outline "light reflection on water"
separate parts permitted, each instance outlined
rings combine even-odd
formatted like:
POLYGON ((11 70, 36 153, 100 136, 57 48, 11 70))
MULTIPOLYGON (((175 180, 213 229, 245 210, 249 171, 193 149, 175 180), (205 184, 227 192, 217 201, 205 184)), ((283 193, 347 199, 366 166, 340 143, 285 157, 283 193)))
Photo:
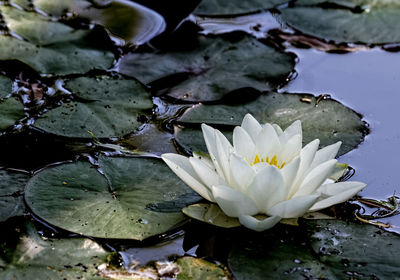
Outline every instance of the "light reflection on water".
MULTIPOLYGON (((297 92, 308 92, 316 94, 329 93, 335 99, 363 115, 365 120, 370 124, 371 133, 367 136, 364 142, 356 149, 340 157, 339 161, 348 163, 357 170, 351 180, 364 182, 369 185, 361 192, 361 196, 378 199, 385 199, 393 195, 393 193, 400 194, 400 121, 400 53, 391 53, 377 49, 345 54, 331 54, 313 50, 289 49, 299 55, 299 62, 296 67, 299 76, 287 85, 282 91, 297 92)), ((379 220, 384 222, 388 222, 395 226, 392 230, 400 232, 400 214, 393 217, 379 220)))

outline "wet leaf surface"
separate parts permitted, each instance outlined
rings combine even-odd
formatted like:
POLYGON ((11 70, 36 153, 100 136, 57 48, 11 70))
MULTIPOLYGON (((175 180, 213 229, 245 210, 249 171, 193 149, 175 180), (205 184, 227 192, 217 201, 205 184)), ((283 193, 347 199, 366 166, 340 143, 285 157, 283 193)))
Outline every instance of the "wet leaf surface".
POLYGON ((176 263, 180 269, 180 271, 175 279, 181 280, 198 279, 222 279, 226 280, 230 278, 226 270, 215 264, 208 261, 197 258, 191 257, 183 257, 178 259, 176 263))
MULTIPOLYGON (((2 4, 0 6, 0 13, 9 31, 17 35, 13 36, 6 34, 0 34, 0 47, 3 51, 0 54, 0 60, 19 60, 28 65, 35 70, 44 74, 60 74, 85 73, 93 69, 106 69, 110 67, 114 59, 113 53, 95 43, 95 33, 101 34, 101 30, 76 29, 61 23, 53 21, 49 18, 34 12, 29 12, 2 4)), ((107 46, 106 40, 104 40, 102 45, 107 46)))
POLYGON ((400 35, 397 31, 400 27, 400 23, 398 19, 400 15, 400 3, 395 0, 376 1, 372 0, 301 0, 295 2, 292 7, 281 9, 282 17, 289 25, 302 32, 308 34, 321 38, 338 42, 374 44, 382 44, 400 42, 400 35))
POLYGON ((99 164, 104 176, 86 162, 79 162, 61 165, 53 168, 43 170, 29 181, 25 195, 26 202, 33 212, 51 224, 67 230, 85 235, 104 238, 133 239, 140 240, 162 233, 182 223, 186 219, 181 212, 182 204, 190 204, 201 199, 195 194, 184 183, 174 176, 168 167, 160 159, 144 158, 112 158, 100 157, 99 164), (157 203, 164 203, 162 209, 158 209, 157 203))
POLYGON ((86 238, 74 238, 64 239, 48 238, 44 239, 36 232, 35 228, 32 224, 27 222, 23 227, 22 232, 18 241, 14 249, 13 244, 1 243, 2 253, 0 260, 1 267, 0 274, 1 279, 16 279, 20 280, 41 279, 45 280, 62 279, 107 279, 98 275, 97 267, 106 261, 109 254, 100 246, 95 242, 86 238))
POLYGON ((254 12, 274 8, 284 3, 288 2, 288 0, 252 0, 244 1, 236 0, 232 1, 226 0, 203 0, 199 5, 194 12, 195 14, 208 15, 217 15, 236 14, 240 14, 254 12))
POLYGON ((101 75, 93 77, 81 77, 69 80, 65 83, 64 87, 73 93, 77 100, 65 103, 60 106, 45 113, 34 123, 35 127, 50 133, 68 137, 91 138, 90 130, 97 138, 106 137, 121 136, 138 129, 146 118, 145 114, 150 115, 153 105, 150 94, 144 86, 135 80, 116 75, 101 75))
POLYGON ((175 133, 176 141, 186 150, 207 152, 200 128, 200 123, 205 123, 215 127, 222 127, 224 133, 231 142, 233 126, 240 125, 243 118, 246 113, 250 113, 261 123, 276 123, 284 129, 294 121, 298 119, 302 120, 303 134, 303 144, 308 143, 314 139, 319 137, 322 147, 339 141, 343 142, 339 154, 343 154, 357 147, 363 140, 365 134, 368 130, 360 115, 336 101, 332 99, 323 99, 305 94, 284 94, 272 92, 266 92, 253 101, 244 104, 236 105, 198 105, 186 111, 177 122, 184 127, 177 127, 175 133), (308 102, 303 102, 301 98, 306 98, 308 102), (226 128, 226 126, 232 126, 232 128, 226 128))
POLYGON ((283 237, 274 236, 272 231, 252 240, 243 241, 241 245, 235 245, 228 257, 228 262, 235 279, 265 279, 265 274, 271 279, 298 279, 302 277, 310 279, 390 279, 399 274, 399 260, 396 256, 400 241, 397 235, 382 231, 373 226, 348 223, 337 220, 331 221, 307 221, 299 230, 307 231, 306 238, 310 241, 301 245, 287 240, 283 237))
POLYGON ((23 196, 25 186, 29 178, 27 174, 22 173, 3 170, 0 170, 0 222, 3 222, 10 218, 15 216, 19 216, 24 214, 25 208, 23 196))
POLYGON ((258 90, 268 90, 284 82, 294 68, 295 57, 291 54, 278 51, 254 39, 246 37, 236 42, 231 42, 221 38, 198 37, 199 46, 194 49, 183 51, 173 51, 166 53, 161 52, 147 53, 133 53, 125 56, 120 60, 119 71, 124 74, 135 77, 145 83, 151 83, 163 78, 181 75, 182 77, 178 83, 167 88, 165 93, 169 96, 178 99, 188 101, 214 101, 220 99, 229 92, 245 88, 254 88, 258 90))

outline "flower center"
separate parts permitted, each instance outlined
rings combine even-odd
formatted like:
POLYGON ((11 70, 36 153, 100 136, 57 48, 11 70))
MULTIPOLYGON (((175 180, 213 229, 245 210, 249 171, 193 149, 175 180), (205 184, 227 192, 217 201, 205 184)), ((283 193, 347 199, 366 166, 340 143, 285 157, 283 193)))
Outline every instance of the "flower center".
POLYGON ((265 162, 271 165, 273 165, 280 169, 282 169, 285 165, 287 163, 283 162, 282 164, 278 164, 277 156, 275 154, 270 160, 268 156, 265 159, 263 158, 260 159, 259 155, 256 155, 253 163, 250 163, 251 166, 253 166, 253 165, 261 162, 265 162))

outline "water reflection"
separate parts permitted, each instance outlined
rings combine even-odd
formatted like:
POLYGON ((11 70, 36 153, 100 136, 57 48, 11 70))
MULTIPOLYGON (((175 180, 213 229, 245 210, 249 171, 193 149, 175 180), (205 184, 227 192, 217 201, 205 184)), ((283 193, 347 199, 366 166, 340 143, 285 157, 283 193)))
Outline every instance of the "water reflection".
MULTIPOLYGON (((399 93, 400 85, 400 73, 397 68, 400 63, 400 53, 391 53, 376 49, 346 54, 330 54, 312 50, 290 49, 299 56, 299 62, 296 68, 299 76, 286 86, 282 91, 296 92, 329 93, 335 99, 364 115, 365 120, 370 124, 371 133, 358 148, 340 157, 339 161, 348 163, 355 168, 356 172, 352 180, 362 181, 369 185, 360 193, 364 197, 370 197, 378 199, 386 199, 394 194, 392 192, 400 193, 400 174, 398 170, 400 166, 400 131, 398 121, 400 117, 400 97, 399 93)), ((400 232, 400 215, 379 220, 394 225, 393 230, 400 232)))

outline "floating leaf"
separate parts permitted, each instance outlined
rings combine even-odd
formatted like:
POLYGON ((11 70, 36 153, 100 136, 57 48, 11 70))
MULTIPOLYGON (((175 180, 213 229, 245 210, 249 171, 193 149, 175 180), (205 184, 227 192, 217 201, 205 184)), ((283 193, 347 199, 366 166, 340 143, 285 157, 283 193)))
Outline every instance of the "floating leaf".
POLYGON ((285 238, 282 233, 275 229, 255 238, 234 245, 233 249, 229 254, 228 263, 235 279, 264 279, 267 274, 269 279, 345 279, 349 278, 356 279, 391 279, 394 275, 398 275, 400 262, 396 256, 398 255, 397 249, 400 244, 400 240, 396 235, 381 231, 373 226, 361 225, 335 220, 328 221, 307 221, 306 226, 302 225, 297 231, 306 231, 310 234, 301 245, 294 243, 286 238, 292 239, 293 232, 285 238))
POLYGON ((400 42, 400 33, 396 31, 400 29, 400 3, 396 0, 387 0, 383 1, 369 0, 298 0, 291 6, 287 8, 281 9, 282 19, 301 32, 321 38, 338 42, 376 44, 380 44, 400 42))
POLYGON ((194 12, 195 14, 208 15, 215 15, 238 14, 248 13, 252 12, 269 9, 273 8, 281 4, 288 2, 288 0, 249 0, 245 1, 235 0, 202 0, 201 2, 194 12))
POLYGON ((49 223, 67 230, 89 236, 104 238, 134 239, 139 240, 165 232, 182 223, 185 219, 180 209, 188 204, 197 202, 200 198, 180 180, 172 174, 170 170, 161 160, 152 158, 111 158, 101 157, 98 162, 104 176, 86 162, 79 162, 62 165, 41 171, 29 181, 25 195, 26 202, 34 213, 49 223), (158 208, 158 203, 163 203, 162 208, 158 208))
POLYGON ((94 37, 98 35, 105 36, 92 30, 76 29, 58 22, 51 21, 51 19, 35 12, 31 11, 20 10, 14 7, 0 4, 0 13, 10 31, 24 39, 21 39, 5 34, 0 35, 0 48, 2 51, 0 54, 0 60, 19 60, 25 63, 37 71, 44 74, 62 74, 85 73, 92 69, 106 69, 110 67, 114 59, 114 55, 109 50, 101 48, 95 41, 94 37))
POLYGON ((7 97, 10 93, 11 95, 12 87, 12 81, 8 78, 0 74, 0 99, 7 97))
MULTIPOLYGON (((235 105, 197 105, 186 111, 178 122, 185 127, 176 129, 175 137, 178 144, 187 150, 203 151, 207 151, 204 142, 201 131, 199 127, 201 123, 206 123, 212 126, 235 126, 240 125, 243 118, 246 113, 250 113, 261 123, 276 123, 284 129, 294 121, 298 119, 302 121, 304 145, 316 138, 320 138, 321 146, 325 146, 339 141, 343 142, 339 154, 343 154, 355 148, 363 139, 368 130, 360 115, 336 101, 332 99, 321 99, 317 106, 315 104, 319 98, 305 94, 284 94, 272 92, 268 92, 261 95, 255 100, 245 104, 235 105), (310 103, 300 101, 305 97, 310 100, 310 103)), ((232 136, 232 128, 220 130, 231 140, 232 136)))
POLYGON ((270 89, 286 80, 289 74, 293 71, 295 62, 293 54, 284 53, 261 43, 255 39, 246 37, 237 42, 233 42, 220 38, 199 37, 199 47, 193 50, 162 53, 135 53, 124 56, 119 65, 120 72, 137 78, 144 83, 149 83, 165 77, 180 74, 186 77, 179 83, 166 90, 168 95, 175 98, 190 101, 211 101, 220 99, 229 92, 245 88, 254 88, 258 90, 265 90, 270 89))
POLYGON ((29 176, 25 174, 21 173, 8 171, 4 170, 0 170, 0 222, 5 222, 8 218, 16 216, 23 215, 25 208, 23 197, 23 193, 25 185, 28 180, 29 176))
POLYGON ((176 263, 180 269, 176 279, 180 280, 201 279, 218 279, 225 280, 230 279, 229 274, 222 267, 208 261, 197 258, 191 257, 182 257, 177 260, 176 263))
POLYGON ((10 98, 6 99, 0 99, 0 130, 6 129, 7 128, 12 125, 18 120, 24 117, 24 110, 23 112, 24 107, 23 107, 22 103, 15 98, 10 98))
POLYGON ((0 258, 2 268, 0 271, 0 279, 7 279, 29 280, 33 279, 49 280, 58 279, 107 279, 99 276, 97 268, 101 264, 106 262, 107 256, 111 254, 107 252, 95 242, 86 238, 52 239, 44 240, 36 231, 34 227, 31 223, 27 223, 25 231, 20 237, 17 245, 13 249, 14 244, 3 244, 2 251, 8 254, 2 254, 0 258))
POLYGON ((93 1, 79 0, 54 0, 50 1, 46 0, 34 0, 35 7, 50 14, 59 18, 64 17, 69 13, 73 13, 81 18, 86 18, 97 24, 104 26, 112 35, 132 44, 138 45, 145 43, 157 35, 164 31, 166 25, 164 20, 161 15, 139 4, 129 1, 124 0, 104 1, 103 5, 97 2, 93 6, 93 1))
POLYGON ((62 105, 45 113, 35 122, 34 126, 47 132, 63 136, 72 137, 91 138, 90 131, 97 137, 105 137, 120 136, 136 130, 144 123, 140 120, 140 116, 150 111, 153 106, 151 95, 145 87, 134 79, 128 79, 118 75, 111 76, 107 75, 92 77, 81 77, 70 80, 66 82, 65 87, 80 99, 62 105))

